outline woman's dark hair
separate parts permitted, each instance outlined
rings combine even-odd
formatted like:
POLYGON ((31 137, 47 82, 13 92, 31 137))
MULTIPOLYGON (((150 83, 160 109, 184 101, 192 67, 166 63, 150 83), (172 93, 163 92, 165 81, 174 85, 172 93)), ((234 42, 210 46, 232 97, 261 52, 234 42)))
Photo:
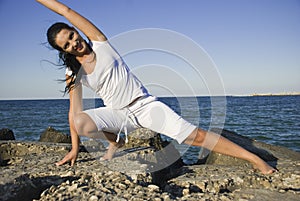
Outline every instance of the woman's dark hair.
POLYGON ((63 29, 71 30, 75 30, 74 28, 65 23, 61 22, 57 22, 50 26, 47 31, 47 35, 48 43, 55 49, 59 51, 59 59, 61 63, 61 65, 70 68, 72 72, 72 75, 67 79, 64 81, 70 80, 66 86, 64 92, 64 93, 68 93, 75 85, 76 78, 80 69, 81 65, 74 55, 67 53, 61 48, 57 45, 55 40, 58 33, 63 29))

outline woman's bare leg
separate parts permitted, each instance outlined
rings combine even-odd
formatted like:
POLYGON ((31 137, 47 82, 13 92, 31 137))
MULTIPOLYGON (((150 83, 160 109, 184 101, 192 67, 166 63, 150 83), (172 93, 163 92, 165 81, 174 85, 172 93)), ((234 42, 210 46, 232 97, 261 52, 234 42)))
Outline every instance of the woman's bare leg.
POLYGON ((104 134, 106 137, 106 138, 109 142, 109 144, 107 152, 105 154, 100 160, 111 160, 113 157, 116 151, 123 146, 124 146, 125 142, 123 138, 120 138, 118 142, 116 142, 117 136, 117 135, 110 133, 104 132, 104 134))
POLYGON ((108 141, 109 143, 108 149, 107 150, 105 154, 100 160, 102 161, 107 160, 111 160, 113 157, 116 151, 123 146, 124 146, 125 142, 123 138, 120 137, 119 141, 117 142, 116 143, 117 136, 116 134, 102 131, 100 131, 98 132, 90 133, 90 135, 86 137, 89 137, 95 139, 103 139, 108 141))
POLYGON ((75 126, 77 130, 78 134, 91 138, 96 139, 103 139, 108 141, 109 142, 109 146, 107 151, 103 157, 102 156, 101 160, 111 160, 113 157, 118 148, 122 147, 125 143, 123 139, 121 137, 119 141, 120 142, 116 142, 117 136, 116 134, 103 131, 98 131, 98 129, 95 123, 94 122, 86 113, 82 112, 82 113, 77 114, 75 118, 75 126))
POLYGON ((276 170, 259 157, 227 139, 217 134, 212 132, 208 132, 201 129, 196 129, 184 142, 184 143, 195 146, 200 146, 206 148, 215 152, 242 159, 249 161, 253 166, 255 168, 261 171, 261 173, 266 174, 270 174, 276 171, 276 170))

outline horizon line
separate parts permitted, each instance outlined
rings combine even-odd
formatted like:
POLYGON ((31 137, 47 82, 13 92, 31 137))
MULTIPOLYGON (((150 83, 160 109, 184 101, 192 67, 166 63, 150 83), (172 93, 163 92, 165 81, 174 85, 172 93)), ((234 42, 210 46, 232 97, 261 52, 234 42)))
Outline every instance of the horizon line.
MULTIPOLYGON (((173 96, 163 95, 157 96, 155 97, 162 98, 172 98, 176 97, 180 98, 197 97, 246 97, 265 96, 291 96, 300 95, 300 92, 282 92, 278 93, 260 93, 242 94, 234 94, 216 95, 185 95, 173 96)), ((25 100, 69 100, 68 96, 67 98, 61 97, 62 98, 56 97, 47 97, 49 98, 41 97, 39 98, 37 97, 33 98, 0 98, 0 101, 4 101, 25 100)), ((82 99, 102 99, 99 97, 86 97, 82 99)))

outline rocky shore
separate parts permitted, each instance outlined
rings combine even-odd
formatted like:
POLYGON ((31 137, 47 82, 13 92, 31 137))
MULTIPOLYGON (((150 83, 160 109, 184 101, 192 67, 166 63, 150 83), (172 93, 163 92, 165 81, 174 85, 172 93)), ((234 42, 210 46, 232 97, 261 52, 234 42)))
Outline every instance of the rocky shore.
POLYGON ((11 140, 0 141, 0 200, 86 200, 90 201, 105 200, 130 200, 134 201, 145 200, 163 201, 182 200, 195 201, 201 200, 210 201, 220 200, 225 201, 230 200, 247 201, 245 200, 266 201, 287 200, 292 201, 300 200, 300 153, 292 151, 286 148, 258 142, 229 131, 214 130, 249 150, 259 155, 280 171, 270 175, 263 175, 253 170, 250 164, 245 161, 211 152, 208 156, 201 157, 196 165, 187 165, 183 163, 179 153, 173 143, 162 141, 161 137, 147 130, 140 129, 130 135, 128 144, 119 151, 114 159, 110 161, 101 161, 100 157, 106 152, 105 147, 100 141, 83 141, 76 165, 72 168, 68 165, 58 167, 53 164, 64 157, 71 147, 70 143, 54 143, 45 141, 41 142, 28 142, 11 140))

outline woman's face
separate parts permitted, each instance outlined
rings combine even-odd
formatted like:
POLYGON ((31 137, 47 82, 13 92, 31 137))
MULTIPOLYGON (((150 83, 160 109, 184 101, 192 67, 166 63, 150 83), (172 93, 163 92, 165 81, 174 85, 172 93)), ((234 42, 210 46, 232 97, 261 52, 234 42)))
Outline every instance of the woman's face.
POLYGON ((72 54, 76 56, 83 56, 86 52, 87 54, 88 48, 86 43, 84 40, 75 29, 73 30, 66 29, 62 29, 56 36, 55 40, 57 45, 62 48, 62 50, 68 53, 72 54))

